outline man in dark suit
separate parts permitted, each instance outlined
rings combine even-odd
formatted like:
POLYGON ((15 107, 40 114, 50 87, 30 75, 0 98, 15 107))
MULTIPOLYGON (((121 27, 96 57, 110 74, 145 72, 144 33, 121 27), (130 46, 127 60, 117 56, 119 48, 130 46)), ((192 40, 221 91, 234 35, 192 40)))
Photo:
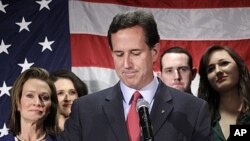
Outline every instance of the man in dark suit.
MULTIPOLYGON (((139 10, 116 15, 113 19, 108 32, 108 39, 112 54, 116 71, 121 80, 114 86, 96 93, 85 96, 74 101, 71 114, 65 125, 65 129, 61 136, 61 140, 70 141, 131 141, 133 137, 128 130, 126 122, 128 118, 131 120, 130 114, 131 100, 135 91, 139 92, 142 98, 148 102, 151 121, 153 128, 153 136, 155 141, 205 141, 211 139, 211 124, 208 106, 206 102, 196 97, 174 89, 167 86, 153 74, 153 65, 156 61, 159 55, 160 51, 159 43, 160 39, 158 32, 156 23, 152 14, 144 11, 139 10)), ((132 127, 140 126, 135 123, 132 127)), ((139 133, 138 137, 142 139, 139 133)), ((140 140, 138 138, 134 140, 140 140)))

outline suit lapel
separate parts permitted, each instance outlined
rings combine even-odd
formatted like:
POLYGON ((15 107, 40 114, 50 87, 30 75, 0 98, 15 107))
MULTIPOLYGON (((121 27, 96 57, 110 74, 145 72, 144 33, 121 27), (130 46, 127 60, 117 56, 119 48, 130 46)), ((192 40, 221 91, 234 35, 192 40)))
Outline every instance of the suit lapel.
POLYGON ((106 98, 106 100, 103 106, 103 109, 104 113, 108 120, 113 130, 115 135, 119 141, 126 141, 130 140, 128 138, 127 130, 125 122, 124 112, 123 107, 123 98, 119 85, 115 85, 106 98))
POLYGON ((155 95, 154 102, 150 115, 152 124, 153 126, 153 133, 155 136, 162 125, 166 120, 168 116, 171 112, 173 108, 172 97, 169 93, 169 92, 166 86, 160 81, 158 88, 155 95))

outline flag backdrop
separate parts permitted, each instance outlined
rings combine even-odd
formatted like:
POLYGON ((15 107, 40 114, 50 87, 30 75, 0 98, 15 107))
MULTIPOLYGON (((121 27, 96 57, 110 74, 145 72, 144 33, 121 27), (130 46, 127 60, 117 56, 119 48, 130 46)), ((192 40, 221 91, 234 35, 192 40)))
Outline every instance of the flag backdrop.
POLYGON ((71 68, 70 37, 68 15, 68 0, 51 0, 47 1, 43 0, 0 0, 0 133, 0 137, 8 134, 7 123, 8 115, 10 112, 10 95, 9 91, 18 75, 29 67, 43 67, 50 71, 53 71, 60 68, 71 68))
MULTIPOLYGON (((250 50, 250 1, 246 0, 196 0, 192 2, 189 0, 145 0, 128 1, 120 0, 87 0, 83 1, 77 0, 0 0, 0 104, 0 137, 8 134, 7 121, 10 108, 10 96, 9 92, 17 76, 26 69, 33 66, 43 67, 50 71, 53 71, 59 68, 71 68, 88 86, 90 92, 94 92, 111 86, 117 82, 118 78, 115 73, 113 64, 106 36, 109 25, 112 19, 116 14, 130 10, 140 9, 144 9, 152 12, 157 22, 161 41, 161 52, 172 46, 180 46, 188 50, 194 58, 194 66, 198 67, 200 57, 206 48, 214 44, 227 45, 237 51, 250 67, 250 56, 248 55, 250 50)), ((196 93, 199 77, 198 75, 192 85, 193 92, 196 93)), ((159 60, 155 65, 155 72, 159 71, 159 60)))

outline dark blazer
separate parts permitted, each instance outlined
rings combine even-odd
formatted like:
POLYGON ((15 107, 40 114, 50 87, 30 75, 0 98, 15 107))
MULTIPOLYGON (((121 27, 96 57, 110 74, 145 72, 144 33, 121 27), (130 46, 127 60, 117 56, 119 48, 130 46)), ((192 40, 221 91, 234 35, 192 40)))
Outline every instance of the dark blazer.
MULTIPOLYGON (((208 105, 205 101, 194 96, 174 89, 167 86, 160 81, 160 82, 156 92, 153 106, 150 115, 153 128, 154 140, 157 141, 204 141, 211 140, 211 123, 208 105)), ((74 101, 70 117, 65 124, 65 129, 61 136, 61 140, 66 141, 129 141, 123 107, 123 96, 118 82, 115 86, 96 93, 91 94, 80 98, 74 101)))

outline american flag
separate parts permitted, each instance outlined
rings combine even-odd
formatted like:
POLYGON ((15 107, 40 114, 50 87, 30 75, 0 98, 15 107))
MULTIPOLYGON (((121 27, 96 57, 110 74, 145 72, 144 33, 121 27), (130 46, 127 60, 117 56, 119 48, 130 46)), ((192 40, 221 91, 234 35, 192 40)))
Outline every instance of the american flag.
MULTIPOLYGON (((0 101, 0 137, 9 133, 6 121, 8 118, 10 97, 9 92, 15 79, 23 70, 33 66, 43 67, 51 71, 61 68, 71 68, 88 86, 90 92, 94 92, 111 86, 117 82, 118 78, 115 72, 106 36, 109 25, 115 15, 129 10, 144 9, 152 12, 157 22, 161 39, 161 52, 172 46, 181 46, 188 50, 194 57, 194 66, 198 67, 200 57, 206 48, 214 44, 226 45, 238 52, 250 67, 250 56, 248 55, 250 51, 250 1, 246 0, 196 0, 191 2, 190 0, 132 0, 128 1, 122 0, 21 0, 0 0, 0 101)), ((194 94, 198 86, 199 75, 192 84, 194 94)), ((155 65, 155 72, 159 71, 159 60, 155 65)))
POLYGON ((71 69, 70 36, 69 27, 68 0, 0 0, 0 93, 0 137, 8 134, 7 123, 10 111, 10 90, 15 80, 20 73, 31 67, 43 67, 50 71, 53 71, 60 68, 64 68, 71 69))

